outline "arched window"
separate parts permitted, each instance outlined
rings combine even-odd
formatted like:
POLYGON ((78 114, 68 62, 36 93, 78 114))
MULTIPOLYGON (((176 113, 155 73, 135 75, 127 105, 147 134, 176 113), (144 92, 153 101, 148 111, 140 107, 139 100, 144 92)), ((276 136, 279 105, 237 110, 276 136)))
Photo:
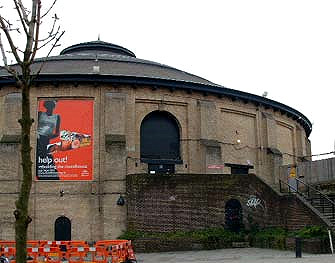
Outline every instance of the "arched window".
POLYGON ((243 225, 243 215, 241 203, 236 199, 231 199, 226 203, 225 208, 225 224, 226 228, 230 230, 235 232, 239 232, 243 225))
POLYGON ((71 220, 64 216, 60 216, 62 217, 58 217, 55 222, 55 241, 70 241, 71 239, 71 220))
POLYGON ((142 159, 163 160, 173 160, 177 161, 181 159, 180 156, 180 139, 179 128, 178 124, 176 120, 170 113, 163 111, 154 111, 146 116, 143 120, 141 124, 140 133, 140 150, 142 159))

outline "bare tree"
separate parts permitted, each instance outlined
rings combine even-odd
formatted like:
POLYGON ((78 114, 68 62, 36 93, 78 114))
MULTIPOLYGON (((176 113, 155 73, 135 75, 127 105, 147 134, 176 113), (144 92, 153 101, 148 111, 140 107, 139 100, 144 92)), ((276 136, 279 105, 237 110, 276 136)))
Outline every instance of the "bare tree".
POLYGON ((26 262, 27 253, 26 250, 27 232, 29 224, 32 220, 29 214, 29 200, 32 183, 32 170, 31 151, 30 134, 32 123, 35 121, 31 118, 30 107, 30 90, 33 85, 34 81, 42 69, 43 63, 39 69, 33 71, 32 68, 37 52, 43 48, 48 48, 46 59, 57 45, 61 37, 64 33, 58 25, 58 18, 56 14, 50 14, 57 0, 49 0, 49 6, 46 8, 42 7, 42 3, 48 0, 26 0, 23 4, 22 0, 12 0, 11 4, 6 0, 6 4, 0 7, 0 30, 5 35, 3 43, 0 33, 0 47, 3 60, 3 64, 2 68, 6 70, 11 78, 13 78, 17 87, 21 89, 22 95, 22 115, 19 121, 21 128, 21 163, 23 174, 19 196, 16 202, 16 210, 14 211, 15 221, 16 262, 21 263, 26 262), (42 35, 42 22, 48 29, 43 37, 42 35), (15 62, 14 65, 9 65, 8 60, 9 56, 13 57, 15 62), (14 7, 15 19, 12 13, 14 7), (30 4, 30 8, 26 7, 30 4))

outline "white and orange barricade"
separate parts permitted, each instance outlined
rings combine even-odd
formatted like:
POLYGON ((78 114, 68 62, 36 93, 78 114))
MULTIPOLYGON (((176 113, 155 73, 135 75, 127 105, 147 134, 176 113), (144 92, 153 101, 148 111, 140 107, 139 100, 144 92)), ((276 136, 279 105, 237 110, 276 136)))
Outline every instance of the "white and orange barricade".
POLYGON ((15 259, 16 251, 16 245, 15 241, 0 241, 0 256, 5 258, 9 260, 8 261, 15 259))
MULTIPOLYGON (((34 240, 29 240, 27 243, 27 262, 32 263, 137 263, 135 256, 130 240, 105 240, 94 243, 93 245, 87 242, 78 240, 74 241, 56 241, 34 240)), ((16 248, 15 241, 0 241, 0 256, 4 257, 11 263, 16 263, 16 248)))

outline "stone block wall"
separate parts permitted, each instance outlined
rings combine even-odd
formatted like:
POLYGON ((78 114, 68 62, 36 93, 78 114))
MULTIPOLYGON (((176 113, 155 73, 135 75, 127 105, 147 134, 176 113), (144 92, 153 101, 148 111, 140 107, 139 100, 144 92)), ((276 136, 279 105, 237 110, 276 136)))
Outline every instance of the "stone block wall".
POLYGON ((0 168, 0 239, 12 239, 14 236, 14 217, 13 213, 15 209, 15 202, 17 199, 19 188, 19 183, 20 165, 19 144, 15 143, 0 143, 0 161, 1 159, 0 168))

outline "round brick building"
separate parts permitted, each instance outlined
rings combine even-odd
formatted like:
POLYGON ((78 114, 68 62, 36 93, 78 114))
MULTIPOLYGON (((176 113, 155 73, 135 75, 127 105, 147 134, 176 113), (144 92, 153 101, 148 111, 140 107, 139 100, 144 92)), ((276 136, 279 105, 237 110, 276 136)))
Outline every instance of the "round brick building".
MULTIPOLYGON (((127 198, 126 176, 133 174, 164 175, 185 174, 231 174, 240 175, 252 173, 274 189, 278 183, 278 169, 280 165, 297 163, 310 155, 310 143, 311 123, 303 114, 290 107, 267 98, 223 87, 195 75, 158 63, 136 58, 134 53, 123 47, 100 41, 95 41, 71 46, 62 51, 59 56, 36 60, 33 66, 35 73, 42 67, 41 73, 34 79, 34 86, 31 91, 31 112, 35 121, 31 132, 35 176, 31 196, 31 213, 33 220, 29 229, 30 239, 77 239, 94 240, 115 238, 127 227, 127 198), (61 231, 62 227, 68 230, 61 231)), ((14 239, 12 210, 17 196, 21 173, 19 148, 20 127, 17 121, 20 117, 21 95, 12 78, 4 71, 0 71, 0 82, 0 203, 0 239, 14 239)))

